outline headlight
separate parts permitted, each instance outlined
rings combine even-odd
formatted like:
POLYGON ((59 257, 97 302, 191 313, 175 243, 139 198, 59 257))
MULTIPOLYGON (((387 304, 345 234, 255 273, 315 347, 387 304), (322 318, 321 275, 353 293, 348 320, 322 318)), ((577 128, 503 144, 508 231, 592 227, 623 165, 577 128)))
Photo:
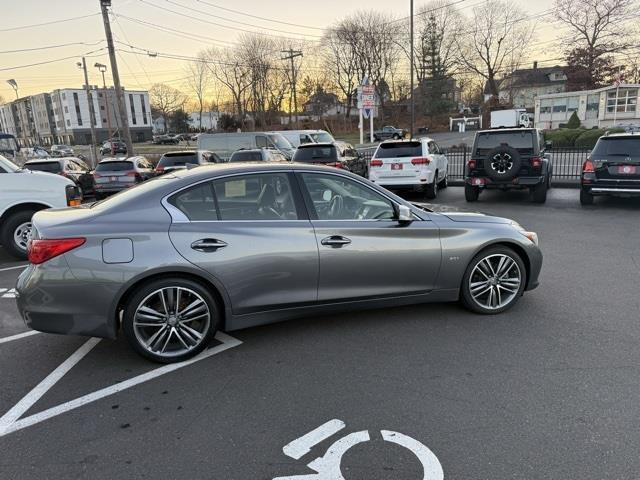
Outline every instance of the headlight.
POLYGON ((539 241, 537 233, 525 230, 521 225, 516 222, 511 222, 511 225, 521 234, 527 238, 533 243, 537 246, 539 245, 539 241))

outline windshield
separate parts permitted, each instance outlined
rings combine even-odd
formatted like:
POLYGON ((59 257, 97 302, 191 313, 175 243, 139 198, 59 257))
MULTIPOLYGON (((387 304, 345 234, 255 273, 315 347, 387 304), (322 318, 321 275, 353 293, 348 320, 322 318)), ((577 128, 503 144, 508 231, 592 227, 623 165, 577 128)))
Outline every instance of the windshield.
POLYGON ((60 163, 56 161, 50 162, 39 162, 29 163, 25 164, 24 168, 29 170, 36 171, 41 171, 55 173, 60 173, 61 169, 60 163))
POLYGON ((19 171, 20 169, 19 167, 5 157, 1 155, 0 156, 0 173, 11 173, 19 171))
POLYGON ((182 166, 188 163, 191 164, 198 164, 198 159, 196 153, 191 153, 187 154, 171 155, 166 155, 161 158, 158 164, 159 167, 182 166))
POLYGON ((269 134, 268 136, 271 141, 278 149, 285 150, 293 150, 293 147, 289 141, 282 135, 278 133, 273 134, 269 134))
POLYGON ((96 171, 121 171, 132 170, 134 167, 132 162, 128 161, 115 161, 113 162, 102 162, 97 165, 96 171))
POLYGON ((592 157, 612 156, 635 157, 640 157, 640 137, 635 138, 621 137, 604 137, 599 139, 592 153, 592 157))
POLYGON ((234 152, 230 158, 229 162, 234 162, 255 161, 262 161, 262 153, 255 151, 245 151, 243 152, 234 152))
POLYGON ((533 151, 534 137, 531 131, 514 131, 510 132, 486 132, 477 134, 476 147, 477 153, 482 154, 494 149, 502 145, 507 145, 519 151, 533 151))
POLYGON ((328 143, 333 142, 336 140, 329 133, 325 132, 316 132, 310 134, 311 138, 317 143, 328 143))
POLYGON ((0 151, 9 152, 17 151, 18 150, 18 146, 16 141, 15 138, 11 137, 4 137, 0 138, 0 151))
POLYGON ((408 142, 399 142, 381 143, 374 156, 376 158, 385 158, 408 157, 418 157, 422 155, 421 142, 412 141, 408 142))
POLYGON ((328 161, 335 162, 337 159, 337 153, 335 145, 319 145, 309 144, 309 146, 299 147, 296 151, 293 157, 293 161, 304 162, 312 162, 310 163, 328 161))

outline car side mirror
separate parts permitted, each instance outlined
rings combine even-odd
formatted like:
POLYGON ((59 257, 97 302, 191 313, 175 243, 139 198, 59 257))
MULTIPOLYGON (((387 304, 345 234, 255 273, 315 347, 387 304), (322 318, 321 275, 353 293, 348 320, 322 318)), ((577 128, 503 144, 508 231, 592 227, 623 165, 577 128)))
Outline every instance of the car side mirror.
POLYGON ((398 205, 397 216, 397 220, 402 223, 409 223, 413 221, 413 216, 409 207, 405 205, 398 205))
POLYGON ((551 141, 545 141, 545 148, 547 149, 551 149, 553 146, 553 142, 551 141))

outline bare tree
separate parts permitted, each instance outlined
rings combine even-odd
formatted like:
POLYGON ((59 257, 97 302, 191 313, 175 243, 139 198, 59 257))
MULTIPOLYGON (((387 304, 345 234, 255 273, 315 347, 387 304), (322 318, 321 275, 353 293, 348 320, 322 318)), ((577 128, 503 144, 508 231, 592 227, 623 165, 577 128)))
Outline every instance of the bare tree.
POLYGON ((484 78, 492 95, 497 98, 499 94, 498 75, 508 73, 514 69, 522 61, 533 33, 533 26, 523 11, 509 0, 487 0, 487 2, 474 8, 472 17, 465 27, 465 32, 457 36, 457 48, 459 49, 461 64, 469 70, 484 78))
POLYGON ((563 39, 563 44, 570 46, 566 50, 567 59, 575 59, 579 56, 579 61, 575 67, 577 76, 584 77, 583 88, 593 88, 602 82, 599 71, 603 70, 603 65, 612 64, 611 54, 620 52, 628 48, 631 44, 630 34, 632 25, 624 26, 624 22, 628 20, 635 0, 555 0, 555 12, 558 19, 569 27, 567 32, 563 39))
POLYGON ((199 110, 199 130, 202 130, 202 117, 205 106, 206 99, 211 82, 210 71, 208 67, 203 53, 200 53, 197 60, 190 62, 187 67, 187 76, 186 85, 191 93, 193 93, 196 99, 199 110))
POLYGON ((323 59, 323 65, 345 100, 346 107, 344 116, 349 117, 353 103, 353 94, 359 82, 357 64, 357 54, 354 46, 354 42, 357 36, 353 34, 349 26, 343 21, 338 23, 335 27, 329 29, 325 34, 322 41, 323 49, 322 53, 323 59))
POLYGON ((149 90, 151 108, 164 117, 165 123, 165 131, 166 133, 167 124, 171 115, 183 108, 187 100, 187 96, 181 91, 169 85, 160 83, 155 83, 149 90))

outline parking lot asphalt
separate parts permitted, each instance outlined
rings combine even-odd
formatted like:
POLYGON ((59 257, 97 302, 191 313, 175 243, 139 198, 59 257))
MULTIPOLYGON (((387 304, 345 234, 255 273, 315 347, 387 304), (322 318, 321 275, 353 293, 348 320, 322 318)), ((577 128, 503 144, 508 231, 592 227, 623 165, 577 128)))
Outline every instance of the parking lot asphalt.
MULTIPOLYGON (((462 188, 451 187, 441 192, 437 203, 509 217, 538 232, 545 259, 539 288, 526 294, 512 310, 499 316, 476 316, 453 304, 433 304, 309 318, 240 331, 219 337, 202 359, 172 371, 135 356, 122 339, 116 341, 38 334, 2 341, 25 330, 10 293, 0 296, 0 479, 87 478, 273 479, 277 477, 360 480, 411 480, 439 478, 436 473, 426 475, 415 450, 392 442, 381 432, 394 431, 418 441, 434 454, 447 479, 635 479, 640 471, 640 381, 640 335, 638 283, 640 276, 640 200, 599 198, 593 207, 580 207, 577 190, 551 189, 546 205, 531 204, 524 193, 485 192, 477 204, 465 204, 462 188), (343 450, 339 476, 318 475, 306 465, 318 457, 340 461, 338 440, 351 433, 367 431, 370 440, 343 450), (332 437, 316 434, 308 453, 284 446, 332 420, 341 420, 346 426, 332 437)), ((12 289, 21 269, 0 250, 0 288, 12 289)))

